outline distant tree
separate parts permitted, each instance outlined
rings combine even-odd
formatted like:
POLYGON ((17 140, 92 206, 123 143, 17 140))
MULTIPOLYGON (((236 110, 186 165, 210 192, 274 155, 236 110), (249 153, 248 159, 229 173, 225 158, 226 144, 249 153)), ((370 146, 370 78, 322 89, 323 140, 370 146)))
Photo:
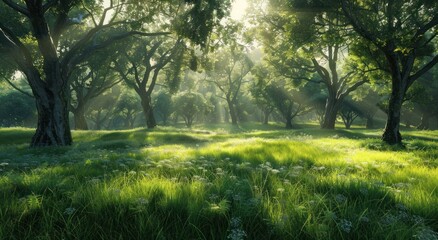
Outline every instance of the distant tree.
POLYGON ((184 55, 185 47, 181 39, 174 39, 167 37, 163 37, 161 38, 133 40, 131 49, 121 51, 121 55, 115 63, 117 71, 119 72, 120 76, 129 87, 135 90, 135 91, 141 100, 141 104, 145 118, 147 128, 153 128, 157 125, 153 113, 153 108, 152 95, 159 78, 160 71, 173 61, 181 61, 184 55))
POLYGON ((275 107, 278 112, 280 113, 284 120, 286 125, 285 128, 289 129, 293 128, 292 121, 295 117, 300 115, 308 111, 309 109, 303 102, 300 98, 298 92, 293 90, 286 91, 284 87, 272 84, 267 87, 266 91, 272 103, 275 107))
POLYGON ((171 115, 175 110, 174 104, 172 100, 172 96, 171 94, 163 90, 159 92, 155 98, 153 106, 154 110, 162 121, 164 125, 167 125, 169 119, 171 115))
POLYGON ((107 92, 91 100, 90 105, 86 113, 86 117, 93 123, 94 129, 99 130, 104 129, 108 129, 112 118, 116 115, 115 108, 118 102, 120 96, 112 92, 107 92))
POLYGON ((205 114, 209 112, 211 108, 207 101, 201 94, 192 92, 182 92, 175 96, 174 101, 177 106, 176 113, 183 118, 187 127, 190 128, 192 125, 196 117, 201 114, 205 114))
POLYGON ((257 66, 252 71, 255 78, 251 85, 250 90, 251 95, 254 100, 256 105, 259 107, 263 114, 262 121, 263 124, 268 124, 269 120, 269 117, 275 108, 266 90, 272 78, 273 78, 272 73, 267 67, 263 66, 257 66))
POLYGON ((348 100, 344 101, 339 113, 344 124, 346 129, 350 129, 354 121, 357 117, 361 116, 362 112, 360 110, 357 106, 355 102, 350 99, 346 99, 348 100))
MULTIPOLYGON (((135 122, 138 116, 141 111, 141 104, 137 97, 132 92, 126 91, 128 92, 123 93, 120 98, 115 107, 115 111, 117 116, 122 119, 123 123, 123 128, 128 129, 134 128, 135 126, 135 122)), ((112 121, 116 120, 115 116, 114 116, 112 121)))
POLYGON ((256 119, 259 117, 257 112, 258 112, 259 108, 255 105, 247 91, 244 91, 244 93, 240 95, 237 101, 237 105, 236 105, 238 121, 239 122, 243 123, 244 122, 248 122, 256 119))
POLYGON ((245 82, 245 78, 250 72, 253 66, 252 62, 244 52, 241 46, 234 44, 234 45, 226 47, 214 53, 213 62, 207 72, 208 76, 206 80, 214 84, 215 84, 222 94, 217 96, 226 101, 228 108, 229 114, 231 118, 231 123, 236 126, 238 122, 238 116, 236 107, 238 103, 238 98, 241 93, 242 87, 245 82))
POLYGON ((110 71, 110 62, 108 57, 94 56, 87 61, 87 63, 79 67, 72 73, 71 80, 71 93, 70 110, 74 116, 74 125, 75 129, 88 130, 88 125, 86 119, 86 113, 92 100, 111 88, 115 85, 121 82, 121 78, 116 78, 114 71, 110 71))
POLYGON ((381 101, 381 96, 375 90, 368 88, 368 91, 364 97, 359 97, 361 98, 356 99, 357 104, 357 108, 360 110, 361 114, 362 117, 366 119, 366 123, 365 126, 367 129, 371 129, 375 128, 374 118, 379 108, 378 106, 381 101))

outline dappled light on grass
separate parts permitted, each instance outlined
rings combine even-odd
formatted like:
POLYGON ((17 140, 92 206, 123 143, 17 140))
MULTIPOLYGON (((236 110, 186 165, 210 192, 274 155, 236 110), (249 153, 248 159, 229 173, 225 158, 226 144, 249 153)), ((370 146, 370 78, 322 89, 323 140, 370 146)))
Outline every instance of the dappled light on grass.
POLYGON ((436 187, 438 183, 437 160, 434 148, 436 141, 417 138, 412 134, 406 148, 396 151, 388 149, 370 149, 366 145, 376 140, 358 137, 370 134, 360 131, 347 134, 343 131, 321 132, 303 129, 292 131, 269 130, 216 133, 210 130, 195 131, 183 130, 176 133, 164 128, 152 131, 137 130, 110 132, 75 132, 76 145, 63 148, 29 149, 20 145, 1 145, 0 176, 0 237, 22 239, 42 238, 105 239, 111 238, 142 239, 146 236, 153 238, 204 239, 342 239, 375 238, 419 239, 423 236, 438 236, 437 208, 438 198, 436 187))

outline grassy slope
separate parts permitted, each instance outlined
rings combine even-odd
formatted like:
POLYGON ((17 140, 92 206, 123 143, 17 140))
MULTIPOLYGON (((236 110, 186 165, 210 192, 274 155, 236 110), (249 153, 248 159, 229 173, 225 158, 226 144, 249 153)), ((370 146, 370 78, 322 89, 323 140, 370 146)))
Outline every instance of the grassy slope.
POLYGON ((75 144, 71 147, 57 148, 29 149, 26 145, 34 131, 27 129, 0 129, 0 239, 242 239, 438 239, 438 159, 438 131, 420 132, 416 131, 404 132, 406 149, 395 149, 381 144, 378 138, 380 131, 354 130, 326 131, 310 128, 287 131, 280 128, 254 125, 231 129, 223 125, 193 130, 167 128, 159 128, 153 131, 138 129, 127 131, 74 131, 75 144))

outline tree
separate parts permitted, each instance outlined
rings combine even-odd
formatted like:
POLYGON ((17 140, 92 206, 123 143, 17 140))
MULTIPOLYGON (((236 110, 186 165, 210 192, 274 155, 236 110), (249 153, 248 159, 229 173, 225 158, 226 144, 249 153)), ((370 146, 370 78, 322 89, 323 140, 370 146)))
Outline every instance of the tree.
POLYGON ((172 95, 164 90, 160 90, 162 91, 159 91, 154 101, 153 107, 156 113, 158 114, 164 125, 167 125, 169 119, 171 115, 175 110, 174 104, 172 100, 172 95))
POLYGON ((74 71, 71 77, 71 83, 70 85, 72 98, 70 102, 70 110, 74 115, 74 123, 75 129, 88 130, 88 125, 85 116, 86 113, 91 101, 121 81, 122 80, 116 78, 114 73, 110 69, 110 63, 106 57, 98 56, 94 56, 87 61, 86 64, 79 67, 74 71))
POLYGON ((200 114, 204 114, 208 113, 212 106, 208 104, 207 101, 202 94, 190 92, 183 92, 174 97, 174 102, 178 103, 178 107, 176 109, 176 113, 183 117, 184 120, 187 127, 189 128, 191 127, 196 116, 200 114))
POLYGON ((205 5, 200 1, 189 0, 172 2, 151 0, 148 4, 141 2, 122 1, 118 2, 111 0, 108 8, 103 9, 96 1, 84 2, 73 0, 42 0, 36 1, 28 0, 18 3, 13 0, 3 0, 0 4, 0 9, 8 8, 13 10, 12 15, 0 15, 0 52, 14 63, 18 69, 25 75, 35 97, 38 115, 38 123, 36 132, 31 141, 31 146, 70 145, 72 140, 69 124, 68 112, 70 96, 68 80, 76 66, 91 56, 97 51, 106 47, 117 41, 134 35, 153 36, 168 34, 171 26, 183 26, 177 22, 169 23, 166 29, 159 29, 151 33, 143 32, 141 28, 151 22, 155 21, 154 15, 162 9, 164 3, 168 3, 178 8, 187 10, 180 15, 179 23, 184 22, 184 33, 197 44, 204 44, 208 34, 216 23, 225 15, 229 1, 209 0, 209 4, 205 5), (79 36, 65 48, 58 48, 66 45, 60 44, 68 31, 80 26, 83 21, 92 26, 83 35, 79 36), (32 34, 25 39, 21 38, 23 29, 27 29, 28 23, 32 34), (38 45, 37 51, 32 52, 26 43, 26 39, 38 45), (94 13, 101 14, 99 19, 94 13), (8 19, 19 19, 13 22, 8 19))
POLYGON ((99 96, 91 100, 90 105, 86 113, 86 117, 94 124, 93 128, 97 130, 108 129, 111 122, 111 118, 114 117, 116 109, 115 109, 118 103, 120 96, 119 90, 114 87, 110 90, 99 96))
POLYGON ((307 111, 309 109, 299 100, 299 96, 298 92, 292 90, 292 91, 287 92, 283 86, 281 86, 272 84, 266 87, 266 91, 272 103, 284 119, 286 124, 286 129, 293 129, 292 121, 295 117, 307 111))
POLYGON ((438 55, 434 49, 437 43, 438 7, 438 2, 426 0, 411 1, 403 0, 399 1, 387 0, 344 0, 340 1, 343 13, 358 34, 365 39, 378 48, 385 58, 387 63, 385 70, 391 75, 391 93, 388 106, 388 114, 382 140, 390 144, 401 144, 402 138, 399 130, 403 100, 406 93, 412 84, 430 69, 438 62, 438 55), (426 53, 433 55, 423 65, 419 58, 426 53))
POLYGON ((236 109, 238 98, 241 93, 242 86, 245 78, 250 72, 253 66, 252 62, 244 52, 242 46, 237 44, 235 45, 228 46, 221 50, 214 53, 213 61, 214 61, 208 70, 207 75, 207 81, 214 83, 223 95, 218 96, 226 101, 232 124, 237 126, 238 118, 237 109, 236 109))
POLYGON ((128 51, 121 53, 121 57, 115 62, 116 68, 124 82, 137 93, 141 100, 141 104, 145 118, 147 127, 150 129, 156 127, 156 121, 153 114, 152 95, 158 80, 160 71, 173 60, 174 61, 181 61, 184 55, 185 47, 181 39, 175 39, 164 37, 163 38, 143 39, 132 43, 133 47, 128 51))
POLYGON ((350 129, 352 124, 357 117, 361 116, 361 114, 362 114, 360 110, 356 105, 357 104, 350 99, 346 99, 348 100, 344 101, 339 113, 344 124, 346 129, 350 129))
POLYGON ((360 96, 355 98, 357 103, 357 107, 361 113, 361 116, 366 119, 366 123, 365 126, 367 129, 371 129, 375 128, 374 118, 376 114, 379 109, 378 105, 381 101, 381 97, 375 89, 368 88, 367 91, 364 96, 360 96))
MULTIPOLYGON (((141 112, 141 104, 137 97, 134 95, 136 94, 129 91, 125 91, 121 96, 115 107, 115 111, 117 116, 118 117, 122 120, 123 124, 122 125, 123 128, 128 129, 134 128, 135 125, 134 125, 139 113, 141 112)), ((116 121, 118 120, 114 117, 112 121, 116 121)), ((112 123, 116 125, 120 125, 116 122, 112 123)))
POLYGON ((267 56, 265 59, 269 65, 273 66, 279 76, 287 77, 296 84, 310 82, 322 85, 326 91, 327 95, 321 127, 327 129, 334 129, 338 112, 345 98, 363 84, 367 82, 367 78, 362 77, 364 73, 355 68, 348 60, 349 56, 349 48, 355 35, 346 27, 343 16, 335 11, 327 4, 318 5, 311 1, 279 1, 271 0, 268 8, 268 12, 256 17, 260 20, 259 33, 267 56), (314 74, 318 74, 318 79, 313 78, 314 74))
POLYGON ((266 90, 269 83, 272 77, 272 71, 267 67, 259 65, 253 69, 253 74, 255 77, 255 81, 253 81, 250 88, 250 92, 256 104, 261 110, 263 115, 262 122, 264 124, 268 124, 270 115, 274 111, 275 107, 270 100, 268 93, 266 90))

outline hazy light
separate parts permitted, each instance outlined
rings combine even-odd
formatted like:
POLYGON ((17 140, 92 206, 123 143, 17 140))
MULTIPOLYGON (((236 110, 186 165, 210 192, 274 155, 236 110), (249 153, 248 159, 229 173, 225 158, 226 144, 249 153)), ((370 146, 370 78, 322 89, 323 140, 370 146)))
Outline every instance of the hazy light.
POLYGON ((231 13, 231 18, 233 18, 235 20, 242 20, 247 8, 247 0, 234 0, 232 4, 231 13))

